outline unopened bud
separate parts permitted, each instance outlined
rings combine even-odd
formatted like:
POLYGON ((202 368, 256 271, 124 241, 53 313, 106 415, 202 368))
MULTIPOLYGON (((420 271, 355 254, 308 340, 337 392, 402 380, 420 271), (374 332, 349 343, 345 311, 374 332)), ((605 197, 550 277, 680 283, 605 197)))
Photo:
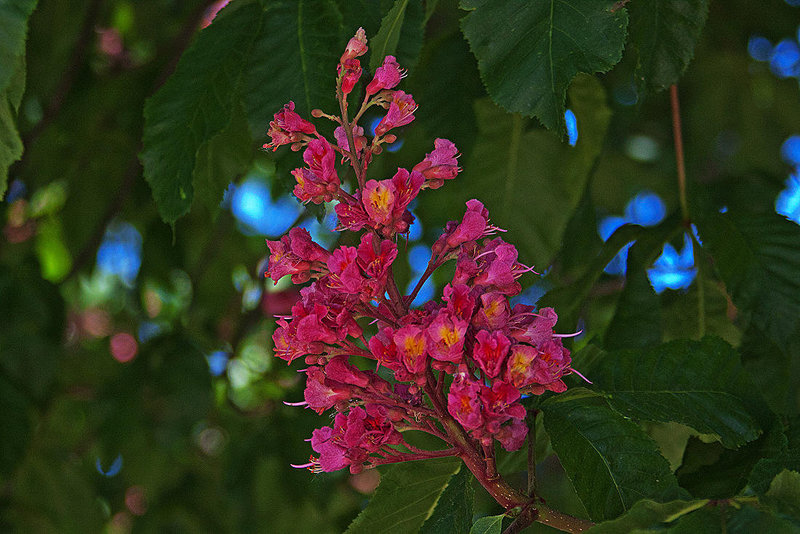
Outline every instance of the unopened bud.
POLYGON ((397 136, 393 134, 389 134, 384 137, 384 141, 389 144, 393 143, 397 140, 397 136))
POLYGON ((311 115, 316 118, 320 118, 321 117, 325 114, 324 113, 321 109, 314 109, 311 111, 311 115))

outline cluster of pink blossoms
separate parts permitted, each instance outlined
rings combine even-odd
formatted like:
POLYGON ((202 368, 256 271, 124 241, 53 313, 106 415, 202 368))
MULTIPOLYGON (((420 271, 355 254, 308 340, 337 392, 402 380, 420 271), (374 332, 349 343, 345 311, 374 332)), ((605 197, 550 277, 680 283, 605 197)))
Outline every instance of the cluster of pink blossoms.
POLYGON ((557 317, 550 307, 537 311, 520 303, 512 308, 508 299, 522 291, 518 278, 532 269, 519 262, 516 247, 492 235, 501 229, 490 224, 488 212, 479 200, 470 200, 461 222, 450 221, 433 247, 429 264, 411 295, 400 295, 391 267, 398 254, 397 238, 407 232, 414 219, 408 207, 422 189, 436 189, 459 174, 458 151, 451 141, 436 138, 433 151, 410 170, 399 168, 391 179, 366 179, 371 159, 397 138, 390 130, 412 123, 417 106, 410 94, 394 89, 405 74, 392 56, 387 56, 366 87, 362 103, 352 119, 348 117, 348 97, 363 74, 358 58, 368 51, 363 28, 358 31, 339 60, 337 84, 338 116, 314 110, 311 115, 335 121, 335 143, 326 139, 288 103, 270 122, 268 150, 286 144, 303 153, 304 166, 291 172, 297 182, 293 192, 302 202, 334 202, 340 230, 362 231, 358 246, 340 246, 331 252, 314 243, 307 230, 294 228, 279 241, 267 241, 271 254, 267 275, 276 282, 288 274, 296 285, 308 282, 289 317, 281 317, 273 337, 275 354, 289 362, 301 357, 307 365, 303 405, 320 413, 333 408, 336 412, 333 425, 314 430, 310 443, 318 456, 303 466, 316 471, 332 471, 348 467, 352 473, 386 463, 455 455, 467 459, 493 462, 493 439, 510 451, 523 445, 528 429, 520 396, 567 389, 561 377, 572 372, 570 354, 553 330, 557 317), (444 287, 442 299, 411 310, 410 305, 424 282, 438 267, 455 259, 454 278, 444 287), (437 451, 421 450, 404 441, 401 431, 420 430, 441 438, 448 447, 437 451), (357 122, 373 106, 386 110, 370 140, 357 122), (342 189, 336 160, 353 168, 359 187, 351 194, 342 189))

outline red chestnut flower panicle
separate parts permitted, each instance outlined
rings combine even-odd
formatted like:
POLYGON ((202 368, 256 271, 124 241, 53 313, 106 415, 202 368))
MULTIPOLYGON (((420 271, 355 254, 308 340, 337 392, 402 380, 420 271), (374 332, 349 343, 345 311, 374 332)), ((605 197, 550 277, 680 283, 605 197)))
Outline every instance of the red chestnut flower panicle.
POLYGON ((432 151, 409 171, 399 167, 392 177, 366 179, 372 158, 382 152, 382 145, 397 140, 391 130, 414 122, 417 106, 411 95, 395 88, 405 74, 393 56, 387 56, 364 90, 363 102, 351 119, 347 102, 364 72, 357 58, 367 52, 367 38, 360 28, 342 55, 337 70, 338 115, 314 110, 311 115, 335 122, 335 139, 326 139, 312 123, 296 114, 292 101, 276 114, 267 131, 272 141, 263 147, 271 150, 285 144, 302 153, 305 166, 294 170, 295 196, 303 202, 335 202, 340 229, 361 232, 358 246, 341 246, 330 252, 315 243, 307 231, 295 228, 278 241, 267 241, 271 254, 267 275, 276 282, 288 274, 296 285, 309 282, 289 316, 280 318, 273 337, 275 354, 289 362, 301 358, 306 363, 304 401, 296 403, 319 412, 335 409, 333 424, 315 430, 309 442, 316 454, 304 466, 316 472, 348 468, 353 474, 385 463, 458 455, 503 506, 518 506, 522 497, 503 482, 494 469, 494 441, 509 451, 521 448, 528 432, 521 396, 565 391, 563 376, 572 372, 570 354, 553 330, 557 317, 555 311, 519 304, 512 308, 508 300, 522 291, 518 278, 533 270, 519 262, 516 248, 495 235, 500 229, 490 224, 488 211, 479 200, 470 200, 462 220, 449 222, 432 249, 432 256, 416 288, 408 295, 400 294, 391 267, 398 254, 397 240, 415 220, 408 207, 423 189, 437 189, 460 173, 457 147, 447 139, 435 139, 432 151), (409 307, 424 282, 437 269, 450 260, 455 261, 454 278, 444 287, 442 301, 431 301, 416 310, 409 307), (421 450, 403 440, 404 430, 424 431, 441 439, 446 446, 438 450, 421 450), (386 110, 371 139, 366 138, 359 120, 372 106, 386 110), (358 186, 352 194, 342 189, 336 165, 352 166, 358 186))

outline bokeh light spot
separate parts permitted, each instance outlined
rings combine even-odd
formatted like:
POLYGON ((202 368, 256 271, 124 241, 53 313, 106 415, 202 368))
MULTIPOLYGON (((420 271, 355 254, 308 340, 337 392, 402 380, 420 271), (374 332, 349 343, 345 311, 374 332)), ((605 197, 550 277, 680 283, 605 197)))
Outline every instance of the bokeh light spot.
POLYGON ((210 374, 214 376, 219 376, 223 374, 227 368, 227 364, 229 359, 229 353, 222 351, 216 351, 207 356, 210 374))
POLYGON ((138 344, 135 338, 129 333, 125 332, 121 332, 114 335, 110 341, 110 348, 112 356, 118 361, 122 363, 126 363, 134 359, 138 351, 138 344))
POLYGON ((800 135, 792 135, 783 142, 780 151, 782 159, 787 163, 794 166, 800 166, 800 135))
POLYGON ((138 274, 141 264, 142 237, 133 225, 125 222, 116 222, 109 225, 97 253, 97 266, 102 272, 115 276, 128 286, 132 286, 138 274))
POLYGON ((136 485, 128 488, 125 493, 124 502, 129 511, 134 515, 139 516, 144 515, 147 509, 147 502, 144 487, 136 485))
MULTIPOLYGON (((424 304, 433 298, 435 293, 435 285, 431 276, 423 284, 416 296, 412 302, 410 307, 418 307, 424 304)), ((420 275, 415 275, 409 283, 406 290, 408 294, 415 288, 420 279, 420 275)))
POLYGON ((775 201, 775 209, 778 214, 783 215, 796 223, 800 224, 800 175, 793 173, 785 183, 786 188, 780 192, 775 201))
POLYGON ((625 148, 625 153, 633 160, 641 162, 651 162, 657 159, 660 154, 660 145, 652 138, 645 135, 633 135, 626 141, 625 148))
POLYGON ((411 269, 416 274, 424 272, 428 264, 428 262, 431 256, 431 249, 427 246, 423 244, 418 244, 411 248, 408 253, 408 258, 411 269))
POLYGON ((781 78, 786 78, 798 75, 800 72, 800 46, 792 39, 784 39, 775 45, 769 59, 770 70, 777 76, 781 78))
POLYGON ((694 266, 693 245, 690 237, 684 233, 683 249, 679 252, 669 243, 665 244, 661 255, 654 263, 653 267, 647 270, 648 277, 655 292, 660 294, 666 289, 685 289, 689 287, 697 275, 697 270, 694 266))
POLYGON ((577 119, 574 113, 571 109, 567 109, 565 113, 565 119, 566 127, 568 138, 568 142, 573 148, 576 144, 578 139, 578 130, 577 119))
POLYGON ((632 198, 625 207, 625 217, 626 221, 644 226, 653 226, 658 224, 663 220, 666 215, 666 207, 659 195, 650 191, 643 191, 632 198))
POLYGON ((754 35, 749 38, 747 48, 749 55, 754 59, 758 61, 768 61, 772 52, 772 45, 770 41, 762 36, 754 35))
POLYGON ((301 204, 288 195, 273 201, 268 184, 258 179, 248 179, 233 190, 231 202, 231 209, 233 214, 241 224, 241 230, 247 234, 255 234, 274 237, 284 234, 294 223, 302 211, 301 204))
POLYGON ((104 470, 100 458, 96 458, 95 467, 98 472, 103 476, 109 478, 113 477, 119 474, 123 466, 123 459, 121 454, 118 454, 109 467, 108 470, 104 470))

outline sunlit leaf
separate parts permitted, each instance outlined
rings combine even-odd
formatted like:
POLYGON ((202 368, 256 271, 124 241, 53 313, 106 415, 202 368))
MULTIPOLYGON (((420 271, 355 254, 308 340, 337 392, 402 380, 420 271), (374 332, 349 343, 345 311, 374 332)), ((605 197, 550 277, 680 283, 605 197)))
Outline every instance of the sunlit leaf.
POLYGON ((502 523, 506 516, 501 514, 501 515, 482 517, 475 522, 468 534, 500 534, 502 529, 502 523))
POLYGON ((440 497, 433 512, 419 530, 419 534, 467 534, 470 530, 473 512, 474 491, 472 487, 473 476, 463 464, 456 474, 452 475, 440 497))
POLYGON ((622 516, 614 520, 601 523, 588 530, 586 534, 615 534, 621 532, 631 532, 637 529, 642 529, 659 526, 665 523, 669 523, 706 505, 708 500, 682 501, 683 500, 660 503, 649 500, 643 500, 638 502, 622 516))
POLYGON ((382 475, 380 484, 368 506, 356 518, 346 531, 349 534, 367 533, 372 534, 415 532, 432 513, 451 476, 461 465, 460 459, 445 458, 441 459, 411 462, 393 466, 382 475))

